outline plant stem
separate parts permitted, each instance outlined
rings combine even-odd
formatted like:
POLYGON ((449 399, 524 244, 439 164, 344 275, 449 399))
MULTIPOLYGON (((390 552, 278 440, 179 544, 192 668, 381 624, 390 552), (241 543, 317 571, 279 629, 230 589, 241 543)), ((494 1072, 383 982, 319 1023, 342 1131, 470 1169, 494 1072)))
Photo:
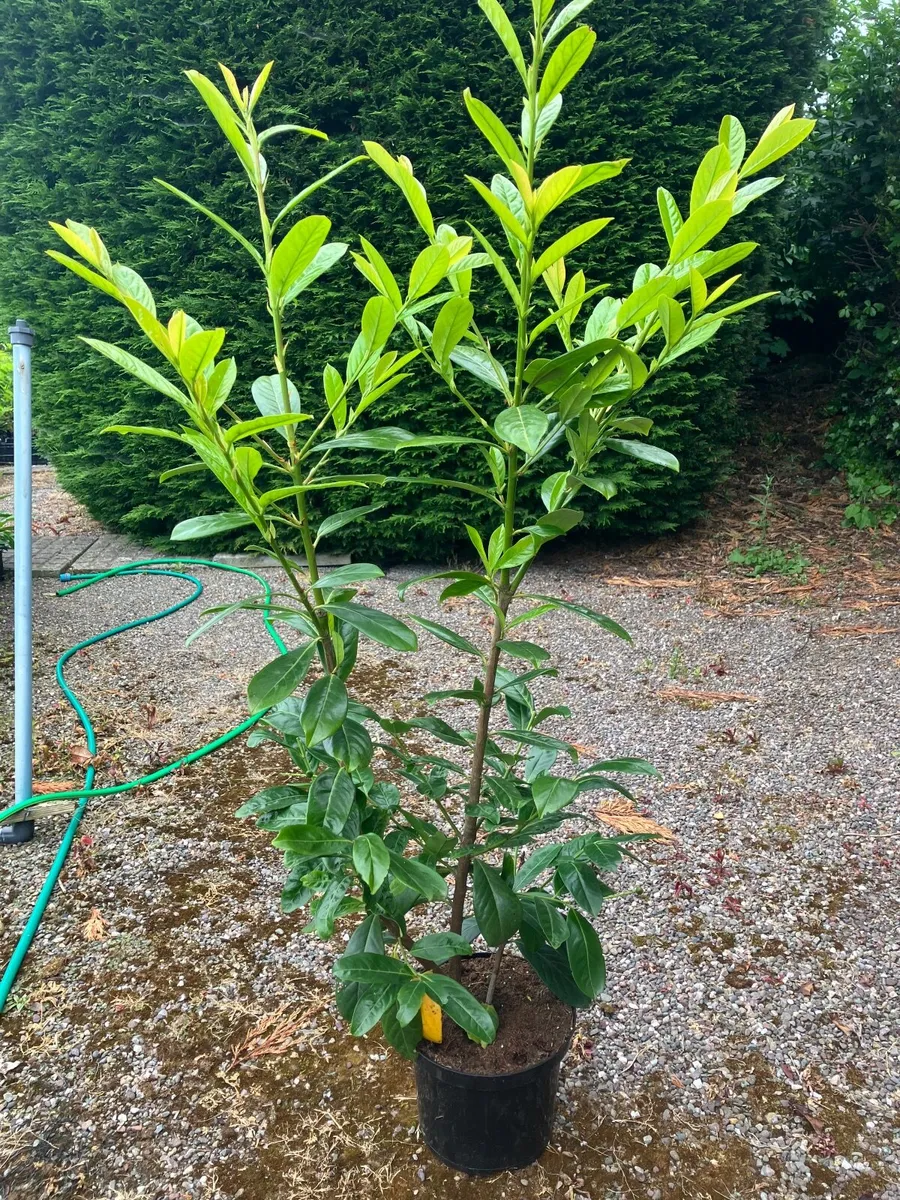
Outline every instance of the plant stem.
POLYGON ((502 958, 506 942, 499 945, 494 952, 485 1003, 487 1005, 492 1004, 502 958))
MULTIPOLYGON (((469 782, 468 805, 473 806, 480 801, 484 771, 484 766, 500 653, 500 643, 505 633, 506 616, 515 591, 510 582, 510 569, 501 570, 497 606, 484 679, 484 694, 477 726, 469 782)), ((520 301, 518 315, 515 376, 512 404, 517 407, 523 402, 524 377, 529 339, 528 321, 533 280, 535 230, 531 227, 520 261, 520 301)), ((543 50, 540 29, 537 25, 534 47, 534 55, 528 80, 528 100, 531 116, 531 131, 527 148, 527 171, 529 182, 533 183, 536 152, 535 143, 539 68, 543 50)), ((517 490, 518 448, 511 445, 507 452, 507 472, 504 511, 503 551, 510 548, 514 537, 517 490)), ((451 932, 461 933, 472 857, 466 856, 459 860, 455 871, 450 926, 451 932)), ((478 830, 478 818, 467 815, 463 829, 463 846, 475 846, 478 830)), ((448 963, 451 974, 458 980, 460 976, 460 960, 457 956, 448 963)), ((495 966, 499 970, 499 956, 495 966)), ((517 587, 521 575, 517 575, 517 587)))
MULTIPOLYGON (((286 347, 280 305, 269 287, 268 276, 274 250, 271 224, 265 202, 264 183, 261 176, 259 147, 253 122, 248 122, 251 146, 257 165, 256 195, 264 247, 264 276, 266 280, 268 305, 271 317, 275 347, 275 366, 279 381, 283 411, 287 414, 291 413, 290 387, 286 363, 286 347)), ((316 585, 319 579, 316 551, 310 531, 305 493, 298 491, 296 499, 297 515, 314 604, 318 607, 323 603, 323 592, 316 585)), ((330 618, 315 613, 313 619, 321 638, 325 667, 329 673, 334 673, 337 663, 330 618)), ((298 488, 303 486, 303 474, 294 425, 287 428, 291 476, 298 488)), ((289 574, 296 589, 296 581, 289 570, 289 574)), ((283 556, 280 560, 285 567, 283 556)))

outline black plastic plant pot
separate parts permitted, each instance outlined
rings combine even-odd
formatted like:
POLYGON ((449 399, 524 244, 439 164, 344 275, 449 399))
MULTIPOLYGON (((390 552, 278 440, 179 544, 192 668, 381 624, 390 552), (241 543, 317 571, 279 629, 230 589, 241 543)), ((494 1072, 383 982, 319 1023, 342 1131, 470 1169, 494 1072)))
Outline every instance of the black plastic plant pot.
POLYGON ((420 1131, 429 1149, 449 1167, 477 1176, 525 1168, 537 1160, 548 1147, 553 1125, 560 1065, 569 1047, 571 1032, 561 1047, 545 1061, 519 1071, 495 1075, 475 1074, 449 1068, 420 1053, 415 1065, 420 1131))

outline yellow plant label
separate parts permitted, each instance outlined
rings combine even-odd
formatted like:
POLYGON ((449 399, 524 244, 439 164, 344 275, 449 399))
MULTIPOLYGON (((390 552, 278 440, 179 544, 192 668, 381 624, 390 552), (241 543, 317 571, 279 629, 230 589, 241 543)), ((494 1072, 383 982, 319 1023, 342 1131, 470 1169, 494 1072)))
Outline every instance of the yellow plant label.
POLYGON ((442 1011, 439 1005, 427 996, 422 999, 421 1007, 422 1033, 424 1039, 434 1043, 442 1043, 442 1011))

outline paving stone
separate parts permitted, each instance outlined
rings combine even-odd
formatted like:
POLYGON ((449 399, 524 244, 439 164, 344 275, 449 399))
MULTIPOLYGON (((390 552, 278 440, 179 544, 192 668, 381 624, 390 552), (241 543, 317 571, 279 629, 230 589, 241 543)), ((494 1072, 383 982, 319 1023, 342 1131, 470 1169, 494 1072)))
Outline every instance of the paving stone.
MULTIPOLYGON (((71 568, 72 564, 98 540, 95 533, 57 537, 41 537, 33 539, 32 550, 32 574, 37 577, 55 577, 71 568)), ((4 565, 13 570, 13 555, 11 551, 4 558, 4 565)))
POLYGON ((124 565, 130 562, 163 557, 160 552, 151 548, 141 546, 124 535, 118 534, 102 534, 76 558, 71 568, 75 572, 100 572, 124 565))

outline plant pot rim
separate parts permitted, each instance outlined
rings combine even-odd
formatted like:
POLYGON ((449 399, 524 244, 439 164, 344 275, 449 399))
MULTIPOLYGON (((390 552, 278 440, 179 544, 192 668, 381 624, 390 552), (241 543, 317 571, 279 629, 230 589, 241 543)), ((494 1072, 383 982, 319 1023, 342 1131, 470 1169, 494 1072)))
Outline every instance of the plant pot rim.
POLYGON ((417 1059, 424 1059, 432 1069, 453 1079, 464 1080, 471 1084, 477 1081, 483 1081, 485 1090, 506 1086, 507 1081, 518 1080, 524 1083, 531 1074, 542 1070, 555 1059, 562 1061, 570 1047, 575 1027, 575 1009, 570 1006, 571 1022, 569 1030, 563 1041, 557 1049, 538 1062, 512 1071, 502 1072, 472 1072, 449 1066, 432 1057, 427 1053, 417 1050, 417 1059))

